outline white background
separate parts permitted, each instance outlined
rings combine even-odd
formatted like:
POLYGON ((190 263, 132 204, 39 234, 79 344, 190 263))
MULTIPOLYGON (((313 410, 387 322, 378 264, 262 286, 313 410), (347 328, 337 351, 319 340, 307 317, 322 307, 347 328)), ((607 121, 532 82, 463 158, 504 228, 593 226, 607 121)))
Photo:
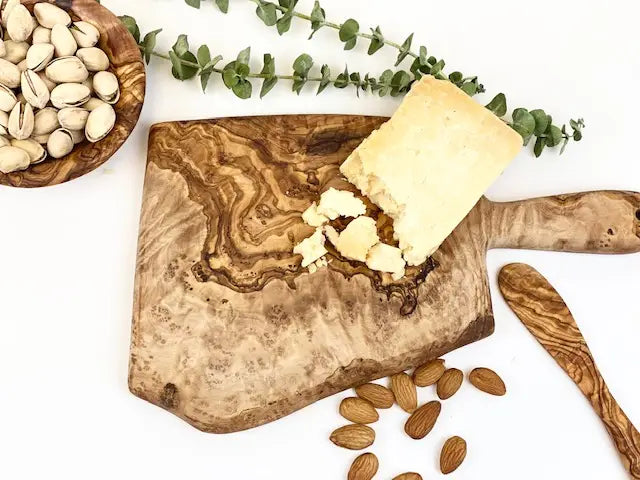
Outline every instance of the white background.
MULTIPOLYGON (((266 99, 236 100, 216 78, 204 96, 195 81, 182 84, 171 77, 167 62, 155 59, 148 70, 148 93, 140 122, 128 143, 102 168, 69 184, 38 190, 0 189, 0 479, 60 478, 73 479, 152 478, 156 479, 342 479, 356 454, 331 445, 328 433, 345 422, 336 414, 341 395, 329 398, 279 421, 248 432, 218 436, 201 433, 170 414, 132 396, 127 389, 127 364, 137 235, 149 125, 159 121, 256 114, 316 112, 391 115, 398 101, 329 90, 318 99, 310 89, 297 97, 282 83, 266 99)), ((498 370, 508 384, 508 395, 497 399, 476 391, 468 384, 446 404, 436 429, 422 441, 411 440, 401 431, 406 415, 396 407, 382 413, 373 450, 382 463, 377 478, 388 479, 407 470, 419 471, 427 479, 442 478, 436 464, 443 440, 454 433, 469 441, 468 459, 452 479, 621 479, 626 477, 605 430, 577 389, 506 307, 494 282, 500 266, 517 260, 531 263, 550 279, 570 305, 616 398, 636 424, 640 426, 640 255, 602 256, 495 250, 489 256, 497 332, 488 339, 446 356, 448 364, 466 371, 481 364, 498 370)), ((449 66, 480 77, 492 94, 504 90, 512 107, 546 108, 558 121, 582 114, 587 122, 584 140, 559 157, 552 153, 537 160, 523 152, 488 193, 492 199, 507 200, 557 193, 606 188, 640 190, 640 157, 637 150, 640 64, 636 1, 588 2, 578 0, 519 2, 500 0, 442 2, 408 1, 322 0, 329 19, 357 18, 363 27, 380 24, 387 37, 401 41, 413 30, 416 45, 425 44, 449 66)), ((285 38, 261 24, 246 0, 231 0, 231 12, 225 17, 207 2, 199 12, 177 0, 103 0, 115 13, 135 15, 144 31, 163 27, 158 47, 166 52, 179 33, 189 33, 193 44, 205 43, 229 60, 242 48, 252 45, 255 69, 264 52, 274 53, 281 72, 304 50, 339 71, 347 62, 352 70, 379 72, 391 65, 395 55, 388 47, 368 58, 365 45, 344 53, 334 31, 324 30, 308 43, 308 24, 298 20, 285 38)), ((435 397, 429 387, 420 391, 421 402, 435 397)), ((311 10, 312 0, 300 1, 301 10, 311 10)))

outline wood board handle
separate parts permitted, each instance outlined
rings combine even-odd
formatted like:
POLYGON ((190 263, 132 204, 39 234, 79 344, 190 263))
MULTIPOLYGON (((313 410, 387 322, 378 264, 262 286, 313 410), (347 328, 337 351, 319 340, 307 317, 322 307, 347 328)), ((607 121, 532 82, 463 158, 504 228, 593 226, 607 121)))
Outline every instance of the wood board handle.
POLYGON ((626 468, 634 479, 640 479, 640 434, 620 407, 612 395, 599 371, 588 346, 567 306, 557 292, 542 275, 530 266, 522 264, 511 264, 504 267, 499 274, 499 287, 507 303, 534 336, 573 380, 590 402, 611 436, 626 468))
POLYGON ((490 213, 489 248, 514 248, 591 253, 614 254, 640 252, 640 193, 619 191, 596 191, 582 193, 545 197, 528 200, 504 203, 490 203, 490 213))

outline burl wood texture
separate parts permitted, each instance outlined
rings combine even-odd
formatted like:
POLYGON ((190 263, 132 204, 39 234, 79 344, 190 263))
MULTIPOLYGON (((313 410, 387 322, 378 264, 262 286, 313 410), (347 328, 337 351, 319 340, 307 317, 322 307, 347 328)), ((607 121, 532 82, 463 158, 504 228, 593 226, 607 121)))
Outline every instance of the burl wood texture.
POLYGON ((569 309, 557 292, 542 275, 530 266, 522 264, 512 264, 504 267, 499 274, 499 286, 506 301, 527 328, 563 369, 569 375, 589 401, 609 432, 620 454, 624 464, 632 478, 640 479, 640 434, 622 410, 610 392, 598 369, 590 350, 569 309))
MULTIPOLYGON (((292 254, 293 246, 314 231, 302 222, 301 213, 328 187, 354 189, 339 176, 339 166, 355 147, 386 119, 375 117, 327 115, 300 115, 238 118, 158 124, 151 128, 138 253, 129 382, 131 392, 182 417, 196 427, 208 432, 228 432, 250 428, 278 418, 343 389, 415 366, 492 333, 494 325, 485 263, 486 251, 492 245, 512 246, 529 245, 526 225, 514 225, 514 218, 541 233, 541 248, 599 252, 640 251, 636 211, 640 206, 640 194, 609 192, 592 193, 498 206, 483 198, 428 262, 408 270, 407 278, 397 282, 330 252, 331 264, 311 276, 300 268, 301 257, 292 254)), ((385 237, 389 238, 391 221, 370 204, 367 213, 377 218, 385 237)))
POLYGON ((137 123, 144 100, 145 90, 145 69, 139 49, 134 39, 115 15, 94 0, 21 0, 32 12, 34 4, 44 1, 55 4, 68 11, 74 21, 87 21, 97 27, 101 34, 99 46, 104 50, 111 62, 110 70, 118 77, 122 96, 114 107, 117 117, 115 126, 107 137, 96 143, 85 142, 76 146, 70 154, 60 159, 48 159, 44 162, 30 167, 24 171, 7 174, 0 173, 0 185, 19 187, 41 187, 59 184, 79 177, 94 170, 107 161, 126 140, 137 123))

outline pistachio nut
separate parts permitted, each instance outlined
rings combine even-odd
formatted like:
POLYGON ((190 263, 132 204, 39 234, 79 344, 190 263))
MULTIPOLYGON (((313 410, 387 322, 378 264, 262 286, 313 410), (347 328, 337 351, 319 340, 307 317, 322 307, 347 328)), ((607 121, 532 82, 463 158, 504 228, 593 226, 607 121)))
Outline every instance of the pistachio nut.
POLYGON ((113 73, 106 71, 95 73, 93 80, 93 88, 97 96, 106 103, 113 104, 117 103, 120 97, 120 91, 117 77, 113 73))
POLYGON ((58 113, 58 120, 62 128, 69 130, 80 130, 84 129, 89 115, 88 111, 82 108, 74 107, 62 108, 58 113))
POLYGON ((14 7, 9 14, 7 21, 6 30, 12 40, 19 42, 25 41, 31 36, 34 26, 30 12, 24 5, 20 4, 14 7))
POLYGON ((20 77, 21 73, 18 67, 14 64, 0 57, 0 83, 10 88, 17 88, 20 84, 20 77))
POLYGON ((4 85, 0 84, 0 110, 3 112, 10 112, 14 107, 17 102, 17 98, 13 91, 8 87, 4 85))
POLYGON ((28 70, 27 63, 26 59, 24 60, 23 60, 17 64, 18 68, 20 71, 22 73, 27 70, 28 70))
POLYGON ((83 21, 78 21, 73 24, 71 31, 79 47, 84 48, 94 47, 98 43, 100 36, 98 29, 90 23, 83 21))
POLYGON ((81 130, 68 130, 71 134, 74 144, 78 144, 84 141, 85 139, 85 133, 84 129, 79 129, 81 130))
POLYGON ((99 48, 95 47, 79 48, 76 53, 77 57, 84 63, 87 69, 92 72, 104 71, 108 69, 110 63, 106 53, 99 48))
POLYGON ((9 146, 11 145, 11 143, 9 139, 4 136, 0 136, 0 147, 9 146))
POLYGON ((1 17, 1 22, 2 26, 6 28, 7 27, 8 19, 12 11, 16 6, 20 5, 20 0, 7 0, 6 4, 2 10, 1 17))
POLYGON ((50 135, 47 142, 47 150, 50 156, 54 158, 60 158, 70 153, 73 149, 74 143, 72 134, 68 130, 62 129, 58 129, 53 132, 50 135))
POLYGON ((9 116, 8 113, 4 112, 5 111, 0 111, 0 135, 8 135, 8 120, 9 116))
POLYGON ((14 64, 17 64, 26 58, 27 52, 30 46, 27 42, 16 42, 12 40, 4 40, 5 48, 6 52, 3 58, 8 61, 14 64))
POLYGON ((41 135, 32 134, 31 139, 37 142, 42 145, 46 145, 50 136, 49 132, 46 134, 39 134, 41 135))
POLYGON ((88 101, 91 96, 89 88, 84 85, 76 83, 64 83, 55 87, 51 93, 51 102, 55 108, 77 107, 82 105, 88 101))
POLYGON ((27 68, 36 72, 43 70, 47 66, 54 56, 54 46, 49 43, 39 43, 31 46, 27 52, 26 60, 27 68))
POLYGON ((17 102, 23 104, 21 105, 26 105, 28 102, 22 92, 19 92, 16 96, 17 102))
POLYGON ((84 85, 90 90, 92 94, 94 93, 93 84, 93 77, 91 76, 84 81, 80 83, 84 85))
POLYGON ((25 169, 31 164, 29 155, 24 150, 11 146, 4 146, 0 148, 0 172, 5 174, 25 169))
POLYGON ((100 141, 108 135, 115 125, 116 117, 115 111, 111 105, 105 103, 91 112, 88 117, 85 129, 85 134, 88 140, 93 143, 100 141))
POLYGON ((55 53, 57 57, 69 56, 74 55, 77 49, 77 44, 69 28, 61 24, 57 24, 52 28, 51 35, 51 42, 55 48, 55 53))
POLYGON ((67 26, 71 25, 71 18, 67 12, 53 4, 41 2, 34 5, 34 14, 38 22, 44 27, 51 29, 57 24, 61 24, 67 26))
POLYGON ((34 114, 31 105, 27 102, 24 106, 22 103, 17 103, 14 107, 10 114, 8 122, 8 130, 10 135, 16 139, 25 139, 30 137, 34 128, 34 114))
POLYGON ((27 70, 21 74, 21 89, 23 94, 26 99, 34 108, 41 109, 47 105, 50 99, 50 93, 46 85, 33 70, 27 70))
POLYGON ((34 30, 32 36, 32 45, 43 44, 51 44, 51 29, 41 26, 37 26, 34 30))
POLYGON ((30 161, 31 164, 35 164, 40 163, 46 159, 47 155, 46 151, 39 143, 32 139, 26 139, 22 140, 12 139, 10 144, 14 147, 19 148, 24 151, 29 155, 30 161))
POLYGON ((97 98, 93 97, 92 96, 87 103, 83 105, 84 109, 90 112, 94 110, 104 104, 105 104, 105 102, 97 98))
POLYGON ((58 120, 58 110, 52 107, 45 107, 34 114, 34 125, 33 136, 47 134, 49 134, 61 126, 58 120))
MULTIPOLYGON (((6 49, 5 45, 4 40, 0 39, 0 57, 4 57, 6 54, 6 49)), ((0 29, 0 35, 1 33, 1 27, 0 29)))
POLYGON ((53 82, 58 83, 79 83, 84 81, 89 77, 89 73, 82 60, 75 56, 68 56, 54 59, 45 69, 46 76, 53 82))
POLYGON ((37 73, 38 75, 43 81, 49 90, 51 92, 57 85, 56 83, 51 81, 46 75, 44 71, 41 71, 37 73))

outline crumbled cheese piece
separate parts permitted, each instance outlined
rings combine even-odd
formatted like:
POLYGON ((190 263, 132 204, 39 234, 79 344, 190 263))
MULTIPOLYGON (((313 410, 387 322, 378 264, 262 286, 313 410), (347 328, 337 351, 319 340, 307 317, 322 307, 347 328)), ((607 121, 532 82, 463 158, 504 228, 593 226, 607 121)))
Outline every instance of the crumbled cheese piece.
POLYGON ((371 248, 367 254, 366 263, 369 269, 384 272, 391 273, 394 280, 398 280, 404 276, 406 263, 402 257, 402 252, 399 248, 389 245, 381 243, 378 243, 371 248))
POLYGON ((366 213, 366 207, 364 203, 351 192, 330 188, 321 195, 319 204, 316 211, 319 214, 333 220, 339 217, 357 217, 366 213))
POLYGON ((329 225, 328 225, 324 227, 324 233, 326 238, 335 246, 337 243, 340 234, 337 231, 333 226, 329 225))
POLYGON ((341 171, 349 181, 356 186, 394 220, 395 235, 408 265, 419 265, 436 250, 473 207, 493 182, 522 148, 522 137, 501 120, 448 81, 437 80, 430 76, 424 76, 422 80, 416 82, 392 118, 364 141, 341 166, 341 171))
POLYGON ((317 204, 314 202, 304 213, 303 211, 302 217, 303 221, 307 224, 314 227, 318 227, 324 224, 328 221, 327 217, 318 213, 317 208, 317 204))
POLYGON ((372 246, 379 242, 375 220, 369 217, 361 216, 352 221, 339 235, 334 244, 339 253, 343 256, 349 259, 364 262, 366 261, 367 255, 372 246))
POLYGON ((299 244, 294 247, 293 251, 295 254, 299 254, 303 256, 302 267, 307 267, 327 253, 327 251, 324 245, 325 241, 325 238, 322 232, 322 228, 318 227, 314 233, 314 234, 300 242, 299 244))

